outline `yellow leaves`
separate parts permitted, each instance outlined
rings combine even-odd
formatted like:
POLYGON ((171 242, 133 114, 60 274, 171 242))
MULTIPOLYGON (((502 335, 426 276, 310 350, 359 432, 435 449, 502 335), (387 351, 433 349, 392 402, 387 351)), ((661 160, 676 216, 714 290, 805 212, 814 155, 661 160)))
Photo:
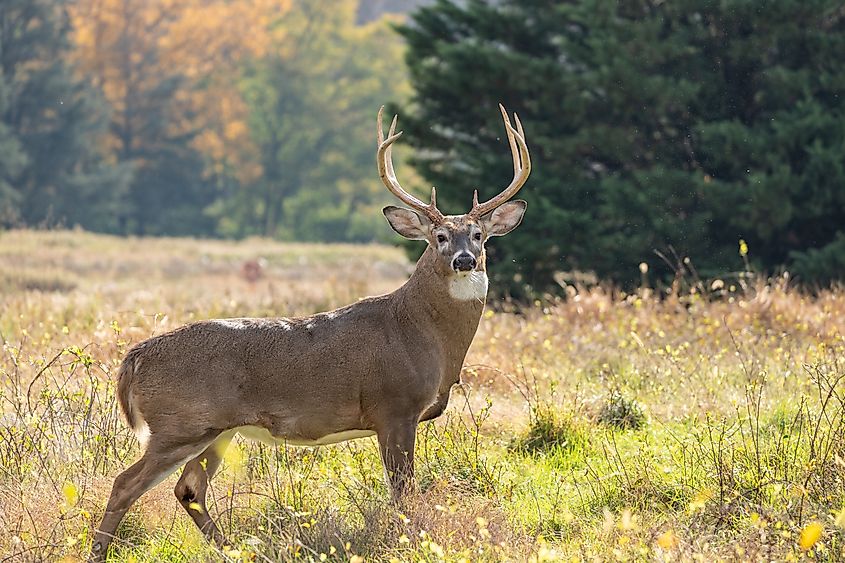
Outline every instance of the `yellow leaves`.
POLYGON ((677 546, 678 540, 673 531, 674 530, 669 529, 658 536, 657 540, 656 540, 659 547, 665 550, 670 550, 677 546))
MULTIPOLYGON (((123 112, 133 97, 143 98, 145 92, 155 89, 156 83, 177 76, 188 79, 174 97, 184 110, 176 113, 182 120, 172 122, 173 132, 202 131, 197 141, 198 148, 216 161, 225 158, 253 173, 255 166, 244 160, 243 153, 251 147, 250 137, 246 132, 247 109, 234 78, 243 66, 246 59, 264 56, 280 42, 288 40, 289 27, 274 24, 291 10, 291 0, 254 0, 246 3, 221 0, 79 0, 68 7, 73 24, 75 49, 74 58, 80 70, 100 85, 109 104, 115 113, 123 112), (202 80, 202 87, 195 87, 202 80)), ((107 143, 113 149, 119 149, 122 141, 116 134, 107 143)))
POLYGON ((62 514, 66 513, 75 507, 79 501, 79 493, 78 489, 74 483, 68 481, 63 484, 61 492, 62 492, 63 501, 60 507, 60 510, 62 514))
POLYGON ((691 501, 688 506, 688 511, 691 513, 697 512, 699 510, 703 509, 709 501, 713 498, 714 494, 712 490, 708 489, 703 489, 696 494, 691 501))
POLYGON ((361 556, 359 555, 354 555, 350 557, 349 562, 352 563, 364 563, 365 559, 361 556))
POLYGON ((805 526, 801 531, 799 539, 799 545, 804 551, 811 549, 820 539, 824 531, 823 525, 820 522, 814 521, 805 526))
POLYGON ((76 485, 69 481, 65 482, 62 488, 62 494, 64 498, 65 504, 68 508, 72 507, 76 505, 79 499, 79 494, 76 485))

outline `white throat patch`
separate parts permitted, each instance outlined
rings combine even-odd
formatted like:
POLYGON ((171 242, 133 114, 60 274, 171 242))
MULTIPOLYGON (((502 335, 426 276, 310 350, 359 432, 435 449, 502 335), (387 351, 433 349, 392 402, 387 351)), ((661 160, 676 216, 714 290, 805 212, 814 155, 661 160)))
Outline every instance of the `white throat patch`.
POLYGON ((473 271, 466 275, 457 275, 452 278, 449 283, 449 293, 451 297, 457 300, 462 301, 478 300, 483 301, 486 296, 488 287, 488 279, 485 271, 473 271))

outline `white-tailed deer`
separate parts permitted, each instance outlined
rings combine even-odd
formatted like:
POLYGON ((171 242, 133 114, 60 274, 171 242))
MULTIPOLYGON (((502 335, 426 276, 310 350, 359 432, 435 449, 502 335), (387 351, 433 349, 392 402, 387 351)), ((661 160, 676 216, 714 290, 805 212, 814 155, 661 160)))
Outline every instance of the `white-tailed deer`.
POLYGON ((411 210, 388 205, 383 211, 392 228, 404 237, 429 243, 408 282, 390 294, 368 298, 339 309, 302 318, 204 320, 143 341, 128 352, 119 369, 117 399, 144 451, 140 460, 116 477, 103 519, 95 535, 90 559, 103 560, 119 523, 130 506, 145 492, 184 465, 175 489, 176 497, 207 538, 221 546, 226 541, 206 510, 206 490, 234 434, 273 443, 296 445, 325 445, 375 434, 393 497, 398 498, 412 485, 416 425, 439 416, 446 407, 451 387, 459 382, 462 365, 477 328, 486 299, 487 281, 484 244, 489 237, 507 234, 521 222, 527 204, 522 200, 509 201, 527 180, 531 166, 522 126, 515 114, 515 128, 500 105, 513 160, 514 179, 502 193, 481 204, 475 192, 471 211, 463 215, 445 216, 437 209, 434 187, 429 205, 403 190, 395 175, 390 152, 397 138, 395 116, 385 139, 379 110, 377 166, 385 186, 411 210))

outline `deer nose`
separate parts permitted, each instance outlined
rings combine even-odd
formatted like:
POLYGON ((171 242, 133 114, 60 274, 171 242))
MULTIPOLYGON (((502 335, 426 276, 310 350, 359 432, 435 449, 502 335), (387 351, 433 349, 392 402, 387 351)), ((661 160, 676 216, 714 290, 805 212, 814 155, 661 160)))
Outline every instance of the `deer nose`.
POLYGON ((472 270, 475 268, 477 263, 475 258, 471 253, 463 252, 454 258, 452 265, 455 271, 460 271, 464 272, 472 270))

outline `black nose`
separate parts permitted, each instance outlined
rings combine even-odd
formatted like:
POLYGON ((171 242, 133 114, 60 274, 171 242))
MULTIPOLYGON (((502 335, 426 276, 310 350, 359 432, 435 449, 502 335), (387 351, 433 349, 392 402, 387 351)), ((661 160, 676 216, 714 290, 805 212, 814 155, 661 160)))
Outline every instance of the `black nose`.
POLYGON ((468 253, 465 252, 458 255, 453 261, 453 269, 457 271, 469 271, 475 268, 476 264, 476 260, 475 257, 468 253))

